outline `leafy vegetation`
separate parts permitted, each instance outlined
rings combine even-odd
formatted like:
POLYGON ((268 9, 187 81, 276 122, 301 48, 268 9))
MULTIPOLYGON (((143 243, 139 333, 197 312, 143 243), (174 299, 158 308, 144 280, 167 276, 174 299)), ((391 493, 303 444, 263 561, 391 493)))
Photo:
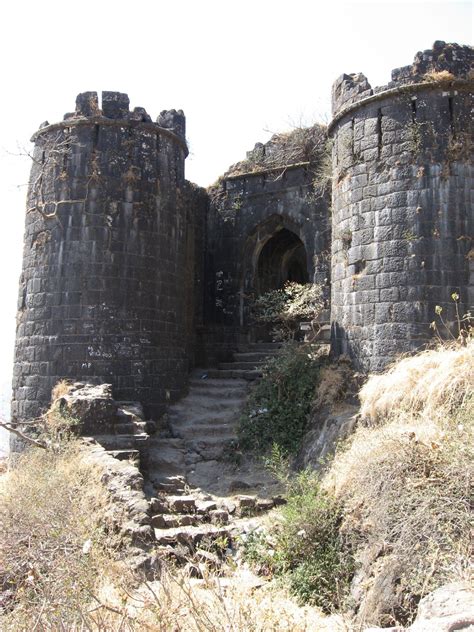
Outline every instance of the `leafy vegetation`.
POLYGON ((242 448, 264 454, 275 442, 287 453, 296 453, 306 429, 322 361, 315 353, 311 345, 299 345, 295 343, 286 343, 279 354, 267 362, 263 369, 263 377, 254 387, 250 394, 239 424, 239 440, 242 448))
POLYGON ((283 288, 269 291, 256 298, 252 307, 253 316, 257 322, 271 325, 274 339, 282 341, 294 340, 299 330, 299 323, 304 320, 314 320, 323 307, 323 295, 321 286, 312 283, 302 284, 295 282, 287 282, 283 288))
POLYGON ((263 574, 272 575, 283 578, 292 593, 303 603, 315 605, 328 612, 341 607, 347 594, 354 568, 352 554, 339 529, 342 519, 342 508, 329 493, 323 490, 315 473, 306 470, 293 477, 285 476, 288 485, 287 503, 282 509, 280 519, 273 527, 270 532, 256 531, 245 541, 245 559, 263 574))
POLYGON ((302 602, 318 605, 327 612, 334 608, 353 611, 355 627, 362 629, 369 625, 407 625, 413 620, 419 599, 444 584, 455 581, 470 581, 469 561, 472 557, 472 484, 474 469, 474 340, 461 337, 458 343, 446 344, 401 360, 382 374, 370 378, 360 392, 362 405, 359 423, 353 436, 340 447, 328 469, 320 476, 307 471, 297 474, 290 472, 287 455, 277 446, 273 447, 269 465, 286 482, 288 503, 266 529, 255 532, 245 543, 245 558, 260 574, 281 577, 302 602))

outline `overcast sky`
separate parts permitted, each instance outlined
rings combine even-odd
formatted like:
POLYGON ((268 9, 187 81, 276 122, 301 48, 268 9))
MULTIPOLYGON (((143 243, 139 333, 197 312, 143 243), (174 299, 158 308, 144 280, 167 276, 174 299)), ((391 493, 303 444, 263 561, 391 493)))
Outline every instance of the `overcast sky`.
POLYGON ((330 95, 332 82, 342 73, 364 72, 373 86, 389 82, 391 69, 411 63, 416 52, 430 47, 436 39, 473 45, 473 3, 444 0, 436 2, 358 2, 295 0, 219 0, 142 0, 138 2, 115 0, 68 2, 17 0, 3 3, 0 12, 0 46, 2 69, 0 155, 2 214, 0 250, 3 308, 0 312, 0 384, 10 380, 17 284, 20 271, 25 194, 29 168, 28 159, 15 156, 43 120, 54 122, 73 109, 77 92, 111 90, 129 93, 132 107, 144 106, 154 119, 162 109, 183 108, 187 118, 187 132, 191 153, 187 161, 187 178, 203 186, 210 184, 233 163, 238 161, 258 141, 266 141, 271 132, 287 129, 294 123, 330 120, 330 95))

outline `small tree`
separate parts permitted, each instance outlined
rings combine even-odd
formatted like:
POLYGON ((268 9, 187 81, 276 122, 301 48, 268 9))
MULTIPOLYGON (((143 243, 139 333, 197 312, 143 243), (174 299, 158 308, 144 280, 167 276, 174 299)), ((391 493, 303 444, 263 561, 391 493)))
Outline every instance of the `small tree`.
POLYGON ((294 340, 298 331, 300 322, 304 320, 314 321, 323 307, 323 295, 321 286, 312 283, 304 284, 288 281, 282 289, 272 290, 255 299, 253 306, 253 315, 257 322, 272 325, 272 334, 275 339, 283 341, 294 340))

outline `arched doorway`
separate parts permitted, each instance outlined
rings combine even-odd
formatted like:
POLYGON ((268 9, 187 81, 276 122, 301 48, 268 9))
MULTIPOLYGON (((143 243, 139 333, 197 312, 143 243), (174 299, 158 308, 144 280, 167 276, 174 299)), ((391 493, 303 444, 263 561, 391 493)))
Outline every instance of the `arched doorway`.
POLYGON ((260 295, 271 290, 281 288, 288 280, 300 283, 307 283, 309 277, 307 267, 307 255, 303 242, 295 233, 285 228, 280 228, 264 245, 259 252, 255 274, 254 285, 256 292, 260 295))

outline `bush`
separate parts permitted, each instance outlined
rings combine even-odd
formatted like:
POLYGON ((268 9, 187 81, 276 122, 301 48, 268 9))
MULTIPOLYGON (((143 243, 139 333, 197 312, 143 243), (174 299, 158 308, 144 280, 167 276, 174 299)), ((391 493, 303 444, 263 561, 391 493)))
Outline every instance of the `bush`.
POLYGON ((326 492, 322 489, 315 473, 305 470, 292 479, 288 479, 287 503, 282 509, 280 521, 267 533, 253 532, 244 545, 244 558, 262 574, 274 574, 283 578, 292 593, 303 603, 318 606, 328 613, 340 607, 348 591, 349 583, 353 573, 353 562, 350 548, 341 535, 339 528, 342 518, 341 506, 326 492))
POLYGON ((303 284, 292 282, 287 282, 282 289, 272 290, 256 298, 252 307, 253 316, 257 322, 272 325, 272 333, 275 340, 287 341, 294 340, 299 330, 299 325, 302 320, 314 320, 323 307, 323 296, 322 287, 313 283, 303 284))
POLYGON ((264 454, 275 442, 286 452, 295 453, 298 449, 308 423, 308 419, 322 361, 315 355, 311 346, 287 343, 279 355, 267 362, 263 369, 263 377, 254 387, 249 397, 243 414, 240 419, 238 432, 241 448, 264 454))

